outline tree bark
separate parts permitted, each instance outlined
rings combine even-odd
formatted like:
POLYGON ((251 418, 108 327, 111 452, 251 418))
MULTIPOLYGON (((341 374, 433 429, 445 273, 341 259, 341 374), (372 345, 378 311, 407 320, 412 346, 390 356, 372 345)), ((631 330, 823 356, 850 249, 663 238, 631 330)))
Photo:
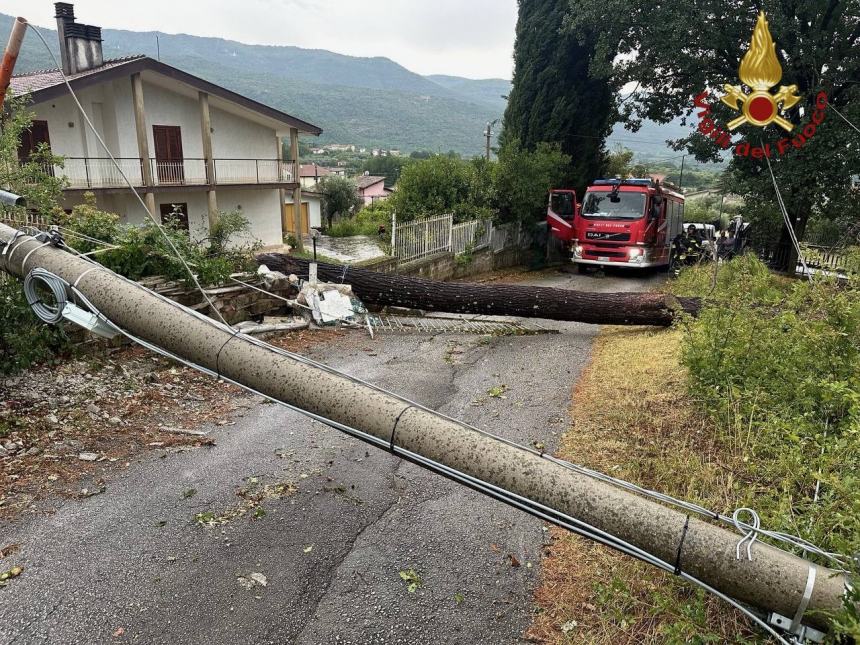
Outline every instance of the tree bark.
MULTIPOLYGON (((404 307, 424 310, 487 315, 503 315, 601 324, 669 326, 682 311, 696 316, 700 307, 699 299, 679 298, 657 293, 598 293, 511 284, 485 284, 441 282, 419 278, 382 273, 350 266, 333 265, 317 262, 317 275, 321 280, 352 285, 354 293, 367 304, 404 307)), ((284 254, 269 253, 257 256, 258 262, 273 270, 307 276, 309 261, 284 254)))

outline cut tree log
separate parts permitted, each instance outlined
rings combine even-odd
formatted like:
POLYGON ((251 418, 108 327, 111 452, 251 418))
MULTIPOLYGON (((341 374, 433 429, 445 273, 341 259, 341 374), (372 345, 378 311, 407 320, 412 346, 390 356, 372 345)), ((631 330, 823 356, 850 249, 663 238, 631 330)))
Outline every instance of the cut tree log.
MULTIPOLYGON (((611 293, 585 292, 554 288, 509 284, 486 284, 443 282, 379 272, 354 267, 317 262, 317 273, 319 280, 351 284, 356 295, 367 304, 413 308, 424 310, 485 315, 501 315, 603 324, 669 326, 682 312, 696 316, 700 308, 700 300, 693 298, 676 298, 666 294, 617 292, 611 293)), ((258 262, 275 271, 307 276, 309 260, 283 254, 269 253, 257 256, 258 262)))

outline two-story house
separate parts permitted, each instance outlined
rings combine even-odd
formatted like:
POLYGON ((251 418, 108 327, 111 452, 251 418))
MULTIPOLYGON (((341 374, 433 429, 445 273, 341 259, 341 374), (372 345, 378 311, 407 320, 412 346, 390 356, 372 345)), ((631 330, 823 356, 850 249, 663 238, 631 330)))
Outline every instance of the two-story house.
MULTIPOLYGON (((300 134, 320 135, 319 127, 143 55, 103 61, 100 28, 76 23, 72 4, 55 3, 62 68, 88 116, 129 179, 144 199, 148 209, 158 218, 177 212, 194 239, 204 239, 219 213, 238 210, 249 220, 251 233, 265 245, 281 245, 286 227, 284 205, 288 193, 294 202, 302 203, 297 140, 300 134), (283 159, 281 141, 290 138, 291 159, 283 159)), ((24 158, 39 143, 48 143, 53 153, 64 157, 64 163, 47 170, 65 178, 64 207, 72 208, 87 190, 95 194, 98 206, 119 214, 126 223, 142 223, 147 215, 81 117, 58 69, 34 72, 13 77, 11 87, 16 95, 28 95, 35 119, 18 152, 24 158)))

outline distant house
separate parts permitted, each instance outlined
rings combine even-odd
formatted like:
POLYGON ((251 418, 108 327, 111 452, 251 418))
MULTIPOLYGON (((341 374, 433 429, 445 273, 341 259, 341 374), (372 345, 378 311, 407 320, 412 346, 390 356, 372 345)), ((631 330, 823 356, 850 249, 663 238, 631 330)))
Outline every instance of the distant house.
POLYGON ((383 200, 393 192, 384 186, 385 177, 365 174, 356 178, 357 190, 365 205, 370 205, 376 201, 383 200))
POLYGON ((327 168, 314 163, 309 164, 302 164, 300 167, 300 178, 302 187, 311 190, 315 189, 320 180, 324 177, 333 173, 327 168))
MULTIPOLYGON (((220 211, 240 211, 249 221, 252 235, 266 245, 281 245, 284 231, 282 209, 284 194, 302 191, 296 168, 299 134, 320 135, 321 128, 146 56, 103 60, 100 28, 76 23, 72 4, 55 3, 62 68, 94 126, 155 217, 176 216, 194 239, 206 238, 220 211), (282 139, 290 136, 293 159, 282 159, 282 139)), ((10 85, 16 95, 27 95, 36 118, 20 143, 19 158, 27 159, 37 145, 46 144, 65 161, 45 170, 66 180, 62 203, 67 210, 82 202, 84 192, 94 192, 98 207, 120 214, 124 222, 137 224, 146 221, 145 211, 128 189, 126 183, 83 120, 65 86, 60 69, 51 69, 14 76, 10 85)))

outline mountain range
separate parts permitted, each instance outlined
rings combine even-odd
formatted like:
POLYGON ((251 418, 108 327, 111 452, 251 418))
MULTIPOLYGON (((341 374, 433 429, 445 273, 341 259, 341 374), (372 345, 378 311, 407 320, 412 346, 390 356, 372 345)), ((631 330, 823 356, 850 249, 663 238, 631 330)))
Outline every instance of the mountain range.
MULTIPOLYGON (((350 143, 362 146, 445 152, 452 150, 467 156, 480 154, 484 144, 483 132, 486 122, 501 118, 512 83, 503 79, 473 79, 444 75, 421 76, 385 57, 353 57, 328 51, 286 46, 250 45, 219 38, 149 32, 103 29, 103 50, 105 59, 142 53, 316 124, 324 130, 319 143, 350 143)), ((677 136, 678 127, 646 124, 638 134, 614 132, 608 145, 616 142, 644 156, 672 155, 660 140, 677 136)), ((16 68, 16 73, 54 67, 51 58, 36 35, 28 32, 16 68)), ((39 27, 57 57, 58 51, 56 31, 39 27)), ((0 34, 9 33, 14 17, 0 13, 0 34)))

